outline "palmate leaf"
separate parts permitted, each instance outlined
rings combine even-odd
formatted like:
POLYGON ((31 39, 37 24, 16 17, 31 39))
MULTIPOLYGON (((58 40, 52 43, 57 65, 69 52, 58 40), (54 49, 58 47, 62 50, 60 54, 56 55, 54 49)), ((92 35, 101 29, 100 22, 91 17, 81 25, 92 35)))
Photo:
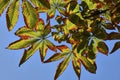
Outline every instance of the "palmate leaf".
POLYGON ((19 66, 29 59, 37 50, 40 50, 41 60, 42 61, 44 61, 44 59, 46 55, 47 50, 48 48, 56 52, 57 50, 56 51, 56 46, 51 42, 48 40, 47 39, 47 35, 48 35, 50 31, 48 30, 50 29, 48 25, 45 26, 42 22, 42 20, 38 20, 40 21, 36 23, 39 24, 35 26, 35 30, 29 28, 25 26, 17 30, 15 34, 20 37, 20 40, 18 40, 12 43, 8 46, 8 49, 19 49, 26 48, 24 52, 23 57, 21 59, 19 66))
POLYGON ((68 65, 69 64, 71 55, 67 56, 58 66, 54 77, 54 80, 55 80, 64 72, 68 65))
POLYGON ((56 12, 57 9, 59 13, 65 15, 65 11, 64 8, 67 4, 67 3, 71 1, 72 0, 67 1, 69 0, 65 1, 67 0, 62 1, 64 0, 51 0, 49 1, 50 5, 50 10, 47 11, 47 16, 48 14, 47 19, 50 20, 48 19, 53 18, 56 12))
POLYGON ((3 12, 6 8, 8 5, 10 1, 11 0, 0 0, 0 16, 1 16, 3 12))
POLYGON ((50 9, 50 5, 48 0, 30 0, 36 7, 37 11, 40 12, 46 12, 50 9))
POLYGON ((64 71, 67 67, 70 60, 71 55, 71 51, 68 47, 64 45, 59 45, 61 46, 56 46, 61 52, 60 53, 56 53, 50 57, 50 58, 43 62, 46 63, 56 61, 64 58, 64 59, 58 66, 56 70, 55 77, 54 75, 54 80, 56 80, 64 71))
POLYGON ((34 7, 33 7, 29 1, 26 0, 22 2, 22 11, 24 18, 24 20, 26 24, 26 26, 32 29, 36 26, 36 24, 38 21, 39 16, 37 12, 34 7))
MULTIPOLYGON (((47 63, 57 61, 63 59, 63 60, 58 66, 55 74, 54 79, 55 80, 64 72, 68 65, 71 58, 73 68, 79 80, 80 80, 81 69, 81 65, 82 65, 86 68, 85 69, 92 73, 96 73, 96 68, 97 70, 96 64, 95 62, 98 51, 106 55, 108 55, 109 50, 107 46, 104 41, 107 40, 119 40, 120 38, 120 33, 116 31, 117 27, 119 31, 119 26, 118 24, 120 20, 119 21, 120 6, 117 6, 119 5, 119 1, 115 0, 111 0, 110 3, 109 0, 105 1, 106 0, 81 0, 81 2, 78 0, 22 0, 22 14, 24 18, 25 26, 17 30, 15 34, 16 36, 20 37, 20 39, 16 41, 11 43, 8 47, 8 49, 14 50, 21 49, 25 49, 24 53, 20 61, 19 66, 26 62, 38 49, 40 53, 41 60, 43 63, 47 63), (56 46, 47 38, 51 37, 50 33, 53 33, 52 36, 55 40, 59 42, 63 42, 64 41, 72 45, 72 50, 65 45, 56 46), (46 60, 45 59, 47 54, 48 48, 56 53, 51 56, 51 57, 46 60), (39 18, 39 12, 41 18, 41 12, 45 12, 47 19, 45 23, 45 19, 39 18), (56 17, 56 21, 60 24, 56 24, 52 26, 51 27, 51 22, 50 18, 55 19, 54 17, 56 17), (115 32, 107 33, 106 29, 113 30, 115 30, 115 32), (104 5, 108 3, 109 1, 109 5, 104 5)), ((6 12, 7 24, 8 30, 12 30, 14 27, 18 19, 20 0, 0 0, 0 16, 6 8, 8 5, 7 14, 6 12)), ((120 42, 116 42, 111 52, 111 54, 120 48, 120 42)))
POLYGON ((18 20, 19 11, 20 1, 18 0, 13 0, 8 9, 6 14, 7 26, 9 31, 11 31, 14 27, 18 20))

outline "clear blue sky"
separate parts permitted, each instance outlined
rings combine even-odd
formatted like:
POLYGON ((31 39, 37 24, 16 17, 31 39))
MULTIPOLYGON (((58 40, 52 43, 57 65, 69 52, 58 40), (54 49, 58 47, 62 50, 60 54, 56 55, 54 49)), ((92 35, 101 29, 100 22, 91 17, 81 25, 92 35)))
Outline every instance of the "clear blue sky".
MULTIPOLYGON (((19 62, 24 50, 9 50, 5 49, 9 44, 10 43, 14 41, 19 39, 18 37, 14 35, 14 32, 20 27, 24 26, 23 19, 20 13, 19 21, 15 27, 13 31, 9 32, 8 31, 6 26, 5 13, 0 17, 0 80, 53 80, 55 71, 57 66, 59 62, 59 61, 57 62, 45 64, 42 64, 40 61, 39 52, 36 52, 36 54, 32 56, 29 60, 20 67, 18 67, 19 62)), ((97 66, 97 70, 96 74, 92 74, 88 72, 83 68, 82 69, 81 80, 120 80, 120 53, 118 49, 114 54, 107 56, 102 55, 104 54, 99 53, 97 56, 96 62, 98 67, 97 66)), ((65 71, 58 79, 59 80, 77 80, 77 77, 74 72, 72 67, 71 62, 68 67, 65 71)), ((108 43, 109 47, 111 51, 111 49, 114 43, 113 41, 108 41, 108 43)), ((49 56, 49 53, 48 54, 49 56)))

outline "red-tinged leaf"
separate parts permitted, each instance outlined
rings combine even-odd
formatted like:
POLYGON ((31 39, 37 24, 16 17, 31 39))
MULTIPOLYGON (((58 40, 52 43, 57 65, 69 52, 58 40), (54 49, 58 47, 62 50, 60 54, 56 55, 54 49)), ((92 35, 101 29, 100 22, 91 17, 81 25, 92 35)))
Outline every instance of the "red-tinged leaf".
POLYGON ((65 52, 70 52, 70 50, 66 45, 62 45, 60 46, 56 46, 60 51, 65 52))
POLYGON ((115 43, 113 48, 111 52, 109 53, 111 54, 120 48, 120 41, 115 43))
POLYGON ((39 41, 35 43, 27 50, 25 50, 23 55, 20 61, 19 66, 21 65, 29 59, 35 52, 39 49, 41 41, 40 43, 39 41))
POLYGON ((10 1, 11 0, 0 0, 0 16, 1 16, 3 12, 6 8, 8 5, 10 1))
POLYGON ((105 42, 99 42, 97 47, 98 51, 106 55, 108 55, 108 50, 109 52, 108 47, 105 42))
POLYGON ((44 29, 44 20, 40 19, 39 20, 36 25, 35 28, 36 31, 43 31, 44 29))
POLYGON ((25 48, 29 46, 39 40, 37 39, 26 39, 28 40, 24 39, 26 40, 21 39, 23 40, 18 40, 12 43, 8 46, 8 49, 15 50, 25 48))
POLYGON ((81 69, 81 64, 79 60, 75 57, 73 57, 72 62, 73 68, 78 78, 78 80, 80 79, 81 69))
POLYGON ((46 42, 47 47, 52 50, 56 52, 57 52, 57 48, 56 47, 53 43, 48 40, 45 40, 46 42))
POLYGON ((40 49, 39 47, 40 53, 41 61, 44 62, 44 59, 46 55, 48 48, 44 40, 40 43, 40 49))
POLYGON ((48 59, 43 63, 46 63, 56 61, 61 59, 68 55, 68 53, 57 53, 53 55, 48 59))
POLYGON ((81 55, 80 60, 86 69, 87 70, 92 73, 96 73, 96 69, 97 69, 95 62, 93 62, 89 61, 86 57, 82 56, 81 55))
POLYGON ((70 55, 64 59, 58 66, 56 70, 55 77, 54 75, 54 80, 55 80, 64 72, 68 65, 70 61, 70 55))
POLYGON ((36 27, 35 26, 38 21, 39 16, 37 12, 34 7, 33 7, 29 1, 26 0, 22 2, 22 11, 24 18, 24 20, 27 26, 28 27, 32 29, 36 27))
POLYGON ((8 9, 6 14, 7 26, 9 31, 11 31, 14 27, 18 20, 19 11, 20 1, 18 0, 13 0, 8 9))

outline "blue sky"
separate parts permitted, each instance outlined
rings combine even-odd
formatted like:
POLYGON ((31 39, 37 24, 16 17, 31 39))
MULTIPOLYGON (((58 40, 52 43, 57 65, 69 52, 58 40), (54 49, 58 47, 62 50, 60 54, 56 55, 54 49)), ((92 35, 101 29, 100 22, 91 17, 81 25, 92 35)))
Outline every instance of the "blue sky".
MULTIPOLYGON (((5 49, 9 44, 10 43, 14 41, 19 39, 18 37, 14 35, 14 32, 20 27, 24 26, 23 18, 22 17, 20 13, 19 21, 13 30, 14 31, 8 32, 6 25, 5 14, 5 12, 0 18, 0 80, 53 80, 56 68, 59 62, 59 61, 52 63, 44 64, 40 62, 39 52, 37 51, 35 55, 34 55, 25 63, 20 67, 18 67, 19 62, 24 50, 11 50, 5 49)), ((81 80, 119 80, 120 78, 120 54, 119 50, 114 53, 114 54, 107 56, 104 55, 100 53, 97 56, 96 62, 97 64, 97 70, 96 74, 92 74, 88 72, 82 67, 81 80)), ((77 77, 74 72, 72 67, 71 62, 68 67, 65 71, 58 79, 59 80, 77 80, 77 77)), ((107 41, 108 45, 111 51, 112 46, 113 48, 114 42, 112 41, 107 41)), ((49 56, 49 53, 48 54, 49 56)))

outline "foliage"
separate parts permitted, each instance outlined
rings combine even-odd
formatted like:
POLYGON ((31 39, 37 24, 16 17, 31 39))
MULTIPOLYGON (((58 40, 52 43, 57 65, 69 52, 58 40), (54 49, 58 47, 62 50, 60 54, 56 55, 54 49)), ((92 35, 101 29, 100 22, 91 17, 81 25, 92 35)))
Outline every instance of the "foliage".
POLYGON ((55 80, 62 74, 67 67, 71 59, 72 61, 73 68, 79 80, 80 78, 81 70, 81 66, 82 64, 85 68, 85 69, 92 73, 96 73, 96 71, 97 67, 95 62, 97 53, 99 52, 107 55, 109 54, 109 49, 106 43, 104 42, 107 40, 119 40, 115 44, 111 52, 110 53, 111 54, 120 48, 120 24, 119 26, 120 18, 120 1, 118 0, 21 0, 23 1, 17 0, 0 0, 0 17, 5 10, 7 7, 6 16, 7 27, 9 31, 13 30, 14 27, 18 21, 19 11, 20 6, 22 10, 22 14, 24 18, 25 26, 18 29, 15 33, 16 36, 20 37, 20 39, 16 41, 11 43, 8 47, 8 49, 14 50, 21 49, 25 49, 25 50, 21 59, 19 66, 29 59, 38 49, 40 51, 41 61, 44 63, 53 62, 62 59, 64 60, 58 64, 54 79, 55 80), (48 48, 49 49, 55 52, 50 58, 46 59, 45 58, 47 54, 47 53, 48 48), (42 13, 46 13, 46 15, 47 19, 45 20, 39 17, 42 13), (55 45, 50 39, 49 41, 49 37, 53 37, 52 38, 59 43, 59 45, 55 45), (51 26, 51 19, 53 19, 58 23, 51 26), (61 45, 61 42, 65 42, 68 44, 61 45), (69 44, 71 45, 71 47, 66 45, 69 44))

